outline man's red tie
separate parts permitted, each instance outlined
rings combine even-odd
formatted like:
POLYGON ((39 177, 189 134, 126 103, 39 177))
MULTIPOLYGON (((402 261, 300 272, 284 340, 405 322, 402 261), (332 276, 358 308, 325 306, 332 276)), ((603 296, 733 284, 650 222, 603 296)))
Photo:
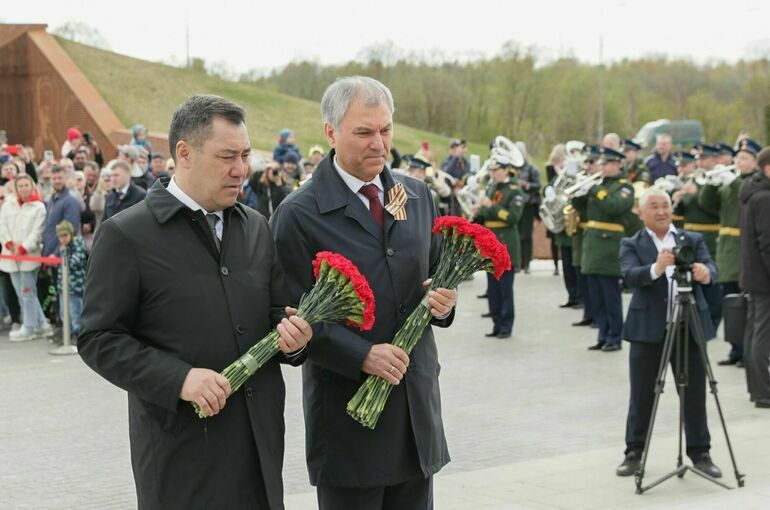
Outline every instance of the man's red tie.
POLYGON ((379 188, 374 184, 368 184, 361 187, 360 192, 362 194, 369 200, 369 210, 371 214, 380 227, 383 228, 384 222, 384 209, 379 197, 379 188))

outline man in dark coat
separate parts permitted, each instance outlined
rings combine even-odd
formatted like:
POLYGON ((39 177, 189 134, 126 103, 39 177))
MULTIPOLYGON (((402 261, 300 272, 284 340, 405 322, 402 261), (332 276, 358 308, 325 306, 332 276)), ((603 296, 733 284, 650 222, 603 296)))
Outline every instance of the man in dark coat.
POLYGON ((131 169, 128 163, 121 160, 115 160, 111 167, 111 180, 114 188, 109 192, 106 198, 102 221, 106 220, 118 213, 136 204, 145 199, 147 192, 131 180, 131 169))
POLYGON ((745 181, 740 192, 741 206, 740 224, 741 242, 741 258, 740 281, 741 288, 749 292, 749 302, 744 350, 746 365, 748 390, 757 408, 770 408, 770 228, 770 148, 764 148, 758 155, 757 163, 759 171, 745 181))
POLYGON ((294 309, 278 325, 282 353, 265 364, 232 396, 229 383, 219 373, 271 330, 283 311, 282 274, 265 218, 236 201, 248 166, 250 147, 241 107, 215 96, 193 96, 175 112, 169 132, 169 143, 178 168, 173 179, 158 179, 144 202, 100 225, 89 262, 79 348, 82 359, 101 376, 128 392, 131 454, 139 509, 199 509, 222 508, 283 509, 282 477, 285 390, 278 361, 300 364, 312 331, 307 323, 293 315, 294 309), (195 415, 191 402, 197 403, 210 418, 202 420, 195 415))
MULTIPOLYGON (((716 282, 717 272, 701 234, 677 230, 672 224, 672 210, 671 199, 665 191, 651 187, 640 197, 639 208, 645 227, 631 237, 621 240, 620 263, 624 280, 633 293, 623 331, 623 338, 630 342, 629 366, 630 370, 630 400, 626 428, 626 448, 624 461, 617 469, 617 476, 631 476, 636 472, 644 448, 655 396, 655 385, 663 353, 668 324, 673 320, 670 301, 676 294, 677 282, 673 279, 674 263, 673 247, 678 246, 691 246, 695 254, 695 262, 691 265, 694 295, 705 340, 716 336, 702 288, 716 282)), ((688 383, 684 391, 684 419, 688 455, 697 469, 714 477, 721 477, 721 472, 712 462, 709 454, 710 438, 706 415, 706 378, 700 350, 691 335, 687 351, 688 383)))
MULTIPOLYGON (((432 476, 449 461, 440 408, 438 353, 431 328, 427 327, 410 356, 390 343, 409 315, 425 297, 424 283, 438 262, 441 238, 430 233, 436 213, 431 194, 424 182, 391 172, 386 166, 392 135, 393 99, 387 87, 370 78, 354 77, 340 79, 328 88, 322 100, 326 137, 333 150, 324 158, 310 180, 281 203, 270 221, 280 259, 293 270, 285 275, 292 303, 311 287, 314 278, 311 263, 317 250, 330 250, 348 257, 368 279, 376 300, 376 319, 373 329, 361 334, 341 325, 316 325, 307 361, 303 367, 303 393, 306 429, 306 452, 311 484, 317 486, 320 510, 432 509, 432 476), (375 430, 365 428, 348 415, 345 407, 369 373, 378 376, 395 385, 375 430), (405 219, 397 221, 398 211, 384 211, 402 185, 406 196, 405 219)), ((456 291, 439 288, 428 296, 434 325, 446 327, 452 322, 456 291)))

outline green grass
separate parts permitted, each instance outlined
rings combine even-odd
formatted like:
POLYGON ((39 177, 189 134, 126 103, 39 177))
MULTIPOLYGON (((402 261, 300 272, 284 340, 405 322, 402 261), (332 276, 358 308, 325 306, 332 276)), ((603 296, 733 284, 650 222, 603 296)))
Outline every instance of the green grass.
MULTIPOLYGON (((312 144, 327 145, 322 130, 319 103, 282 94, 255 86, 228 81, 190 69, 183 69, 133 58, 75 43, 61 38, 56 39, 101 94, 127 128, 137 123, 143 124, 151 131, 166 132, 174 109, 194 93, 208 93, 222 96, 243 106, 247 114, 247 126, 252 145, 257 149, 272 152, 281 129, 287 127, 295 131, 297 142, 305 155, 312 144)), ((396 123, 394 143, 401 153, 415 153, 423 140, 428 140, 437 159, 441 161, 447 152, 448 138, 396 123)), ((469 152, 482 155, 482 159, 489 153, 483 144, 469 143, 469 152)))

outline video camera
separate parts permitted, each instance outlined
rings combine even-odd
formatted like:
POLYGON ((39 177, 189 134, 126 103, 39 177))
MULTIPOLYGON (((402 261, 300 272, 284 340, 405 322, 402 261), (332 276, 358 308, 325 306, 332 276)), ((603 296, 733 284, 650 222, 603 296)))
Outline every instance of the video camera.
POLYGON ((694 248, 689 245, 682 245, 680 246, 675 246, 672 250, 675 261, 674 263, 675 267, 673 276, 676 281, 679 288, 691 286, 693 281, 692 274, 692 265, 695 261, 696 257, 694 248))

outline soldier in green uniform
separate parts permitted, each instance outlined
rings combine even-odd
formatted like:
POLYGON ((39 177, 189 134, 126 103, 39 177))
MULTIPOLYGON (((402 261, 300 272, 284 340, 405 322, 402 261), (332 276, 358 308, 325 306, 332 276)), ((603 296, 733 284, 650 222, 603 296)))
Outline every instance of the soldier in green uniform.
POLYGON ((719 155, 717 159, 717 164, 721 164, 727 166, 733 164, 733 160, 737 153, 729 144, 721 143, 717 145, 719 151, 719 155))
MULTIPOLYGON (((739 282, 740 270, 740 191, 742 183, 753 175, 757 169, 757 155, 762 147, 752 139, 742 139, 735 157, 735 165, 740 174, 731 172, 715 176, 700 189, 698 200, 700 206, 711 213, 718 213, 720 221, 719 236, 717 240, 716 261, 718 272, 717 282, 722 285, 723 296, 740 292, 739 282)), ((743 355, 743 344, 733 344, 727 359, 719 361, 719 365, 731 365, 742 363, 743 355)))
POLYGON ((649 173, 647 168, 642 159, 638 158, 638 153, 643 147, 629 139, 623 139, 623 154, 624 156, 623 169, 627 179, 633 183, 639 181, 649 183, 649 173))
POLYGON ((599 163, 603 174, 603 180, 600 184, 594 185, 586 195, 573 198, 572 202, 578 206, 585 205, 586 211, 586 228, 583 239, 581 268, 583 273, 589 276, 589 292, 594 300, 593 308, 594 318, 599 327, 597 344, 588 349, 609 352, 620 350, 623 324, 619 258, 620 241, 624 236, 625 228, 623 222, 625 216, 633 207, 634 191, 630 183, 622 174, 623 153, 601 146, 599 163))
POLYGON ((511 336, 515 314, 513 286, 514 282, 514 273, 521 265, 521 260, 518 224, 524 205, 524 195, 518 184, 512 162, 506 156, 496 155, 488 168, 490 183, 487 189, 487 196, 481 200, 474 216, 475 221, 490 229, 507 248, 511 259, 512 269, 504 273, 498 281, 488 272, 487 298, 493 322, 493 330, 486 337, 508 338, 511 336))
MULTIPOLYGON (((713 169, 716 164, 719 153, 719 149, 713 145, 701 144, 695 147, 698 152, 697 160, 698 168, 691 174, 680 173, 680 177, 686 181, 683 189, 674 193, 673 200, 679 204, 673 213, 684 217, 684 229, 687 231, 700 233, 703 237, 712 260, 716 257, 716 245, 720 227, 718 214, 710 212, 699 205, 698 195, 701 187, 705 185, 705 181, 699 184, 695 176, 713 169)), ((710 313, 715 330, 718 329, 722 313, 722 290, 720 285, 717 283, 703 288, 705 298, 709 306, 710 313)))
MULTIPOLYGON (((577 275, 578 287, 583 307, 583 317, 580 321, 572 323, 572 326, 584 326, 595 327, 595 322, 593 312, 593 300, 589 290, 589 277, 582 272, 581 264, 583 236, 586 225, 586 205, 584 201, 571 202, 572 211, 570 214, 574 216, 573 220, 576 221, 575 230, 571 233, 572 249, 572 261, 577 275)), ((600 171, 598 160, 600 156, 598 145, 591 146, 586 145, 584 149, 586 174, 591 175, 600 171)))

